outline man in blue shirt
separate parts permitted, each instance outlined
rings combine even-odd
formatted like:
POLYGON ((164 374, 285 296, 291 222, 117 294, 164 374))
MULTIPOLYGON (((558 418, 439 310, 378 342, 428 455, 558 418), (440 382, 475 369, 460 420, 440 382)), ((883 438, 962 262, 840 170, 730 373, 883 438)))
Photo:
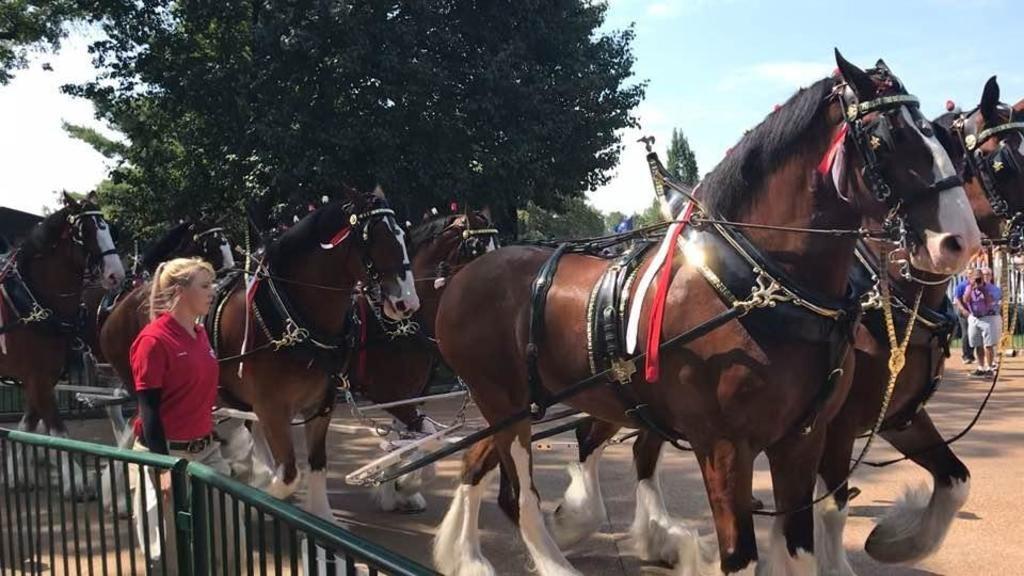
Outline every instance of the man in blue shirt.
POLYGON ((981 376, 990 375, 994 369, 994 350, 1000 338, 1001 323, 1000 306, 1002 295, 1000 288, 993 283, 991 269, 972 269, 970 276, 970 282, 958 300, 959 306, 968 311, 968 335, 971 346, 975 348, 979 367, 972 374, 981 376))
POLYGON ((965 364, 972 364, 975 360, 975 353, 968 337, 968 320, 969 312, 959 303, 968 285, 970 284, 969 275, 965 275, 956 285, 954 289, 953 303, 958 313, 961 339, 961 356, 965 364))

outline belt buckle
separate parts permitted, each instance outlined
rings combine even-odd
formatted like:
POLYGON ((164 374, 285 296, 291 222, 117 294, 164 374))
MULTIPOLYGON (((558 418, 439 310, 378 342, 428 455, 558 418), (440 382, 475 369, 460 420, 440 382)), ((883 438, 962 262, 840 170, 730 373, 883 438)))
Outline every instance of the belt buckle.
POLYGON ((208 437, 204 437, 202 438, 189 441, 187 449, 188 452, 194 454, 202 451, 206 446, 208 442, 208 437))

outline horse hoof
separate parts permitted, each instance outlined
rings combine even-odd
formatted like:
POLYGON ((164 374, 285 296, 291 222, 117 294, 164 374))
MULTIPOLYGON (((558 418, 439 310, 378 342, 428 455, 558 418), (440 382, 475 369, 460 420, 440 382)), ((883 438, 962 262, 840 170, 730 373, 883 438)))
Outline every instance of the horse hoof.
POLYGON ((300 477, 297 473, 296 476, 291 483, 283 482, 279 477, 275 477, 267 489, 267 493, 276 498, 283 500, 289 499, 296 491, 298 487, 300 477))
POLYGON ((850 487, 848 491, 848 496, 847 500, 848 502, 853 500, 861 494, 861 490, 856 487, 850 487))
POLYGON ((423 494, 417 493, 410 496, 400 498, 396 501, 394 511, 401 514, 416 514, 424 512, 427 506, 423 494))

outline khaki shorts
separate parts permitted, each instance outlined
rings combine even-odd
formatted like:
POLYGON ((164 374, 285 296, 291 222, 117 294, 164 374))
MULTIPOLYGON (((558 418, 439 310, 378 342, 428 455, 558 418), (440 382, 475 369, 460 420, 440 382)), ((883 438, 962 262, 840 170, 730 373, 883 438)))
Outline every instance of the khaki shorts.
POLYGON ((975 348, 984 347, 993 347, 998 344, 1001 334, 1001 315, 993 315, 981 317, 976 317, 972 315, 968 320, 968 334, 970 345, 975 348))
MULTIPOLYGON (((176 534, 174 530, 172 495, 162 503, 164 515, 162 521, 164 528, 164 541, 166 545, 166 552, 160 548, 159 527, 160 520, 156 503, 157 494, 155 469, 145 476, 146 522, 141 513, 143 506, 142 492, 138 486, 140 475, 137 466, 130 466, 130 485, 133 496, 133 514, 138 542, 149 542, 151 559, 155 565, 164 564, 168 574, 177 574, 177 557, 176 534)), ((170 450, 169 455, 176 458, 181 458, 203 464, 226 476, 230 476, 231 468, 222 455, 220 442, 214 440, 202 451, 195 453, 177 450, 170 450)), ((222 550, 220 527, 221 512, 219 499, 214 497, 214 507, 211 526, 215 527, 211 532, 211 536, 214 540, 210 549, 214 552, 215 566, 221 566, 219 557, 222 550)), ((241 532, 239 539, 241 543, 241 550, 245 550, 245 541, 244 524, 240 515, 235 523, 227 521, 228 535, 235 535, 237 525, 241 532)), ((230 538, 228 543, 229 573, 234 573, 233 563, 235 555, 230 538)), ((149 451, 136 439, 133 449, 139 451, 149 451)))

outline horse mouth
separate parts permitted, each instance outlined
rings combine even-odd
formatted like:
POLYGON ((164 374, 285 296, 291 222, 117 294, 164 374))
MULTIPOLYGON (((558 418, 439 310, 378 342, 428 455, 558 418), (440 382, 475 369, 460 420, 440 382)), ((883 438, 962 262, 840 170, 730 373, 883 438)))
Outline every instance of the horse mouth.
POLYGON ((404 300, 394 300, 391 298, 386 298, 382 306, 385 315, 392 320, 398 321, 405 320, 412 316, 415 310, 414 310, 407 306, 404 300))

